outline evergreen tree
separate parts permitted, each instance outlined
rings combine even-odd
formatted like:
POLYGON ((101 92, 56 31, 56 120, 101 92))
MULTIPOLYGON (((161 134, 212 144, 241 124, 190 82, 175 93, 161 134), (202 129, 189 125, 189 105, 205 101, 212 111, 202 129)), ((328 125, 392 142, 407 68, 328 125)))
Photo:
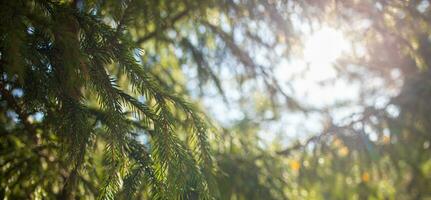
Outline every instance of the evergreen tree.
POLYGON ((2 1, 1 37, 2 43, 1 81, 2 111, 2 195, 14 198, 34 198, 38 195, 49 198, 74 199, 80 196, 96 196, 101 199, 112 199, 118 195, 132 196, 143 185, 149 190, 148 195, 153 198, 168 199, 195 196, 201 198, 209 198, 215 194, 212 178, 214 170, 207 139, 210 129, 203 115, 181 95, 162 83, 140 64, 135 54, 137 48, 126 28, 131 16, 132 2, 124 2, 104 8, 96 3, 87 5, 84 1, 64 2, 36 1, 2 1), (121 9, 106 17, 101 14, 109 9, 121 9), (183 133, 188 139, 181 139, 177 132, 183 133), (124 79, 123 87, 119 85, 119 79, 124 79))
POLYGON ((429 69, 430 2, 425 0, 409 1, 337 1, 205 0, 201 1, 189 0, 170 1, 162 0, 3 0, 0 4, 0 196, 6 199, 314 199, 423 199, 431 197, 430 110, 428 103, 430 98, 429 69), (291 56, 301 45, 301 30, 294 24, 319 24, 326 20, 343 28, 365 46, 363 55, 352 54, 338 62, 340 74, 362 84, 362 111, 348 118, 346 123, 337 122, 330 117, 322 132, 286 148, 283 144, 262 145, 259 133, 265 121, 277 121, 284 112, 331 114, 328 110, 340 108, 318 109, 305 105, 288 92, 275 76, 274 65, 291 56), (229 104, 238 105, 247 113, 243 119, 228 125, 215 123, 201 105, 200 98, 215 95, 229 104), (382 107, 366 101, 392 88, 399 89, 382 107), (231 99, 225 90, 239 87, 241 99, 237 101, 231 99), (383 81, 382 88, 369 88, 367 84, 376 79, 383 81), (236 81, 227 88, 222 76, 230 76, 236 81), (253 92, 262 92, 263 99, 252 99, 253 92), (263 118, 268 111, 273 114, 271 119, 263 118))

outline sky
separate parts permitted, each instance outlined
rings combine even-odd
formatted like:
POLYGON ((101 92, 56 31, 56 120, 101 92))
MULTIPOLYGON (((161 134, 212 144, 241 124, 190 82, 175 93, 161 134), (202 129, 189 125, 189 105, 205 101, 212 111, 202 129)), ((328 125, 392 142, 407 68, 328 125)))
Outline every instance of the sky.
MULTIPOLYGON (((323 108, 334 104, 341 101, 354 101, 358 99, 359 93, 359 86, 344 79, 337 79, 333 82, 329 81, 337 77, 337 72, 334 66, 335 61, 344 54, 349 52, 351 48, 351 43, 342 32, 334 28, 327 26, 322 26, 314 31, 304 29, 303 41, 304 41, 302 50, 291 57, 282 60, 275 68, 275 73, 277 80, 281 83, 281 87, 286 91, 293 91, 291 94, 303 104, 314 107, 323 108)), ((322 122, 325 118, 320 114, 307 114, 290 112, 286 114, 282 114, 280 119, 273 122, 263 123, 259 135, 264 141, 269 142, 278 139, 277 135, 280 134, 287 144, 297 139, 304 140, 312 134, 316 134, 323 129, 322 122)), ((224 125, 228 125, 245 117, 243 112, 234 105, 227 105, 219 98, 205 97, 203 102, 205 107, 217 121, 224 125)), ((237 100, 241 97, 239 92, 232 88, 233 83, 225 80, 223 86, 228 97, 237 100)), ((334 114, 341 118, 347 116, 356 110, 353 108, 338 111, 334 114)))

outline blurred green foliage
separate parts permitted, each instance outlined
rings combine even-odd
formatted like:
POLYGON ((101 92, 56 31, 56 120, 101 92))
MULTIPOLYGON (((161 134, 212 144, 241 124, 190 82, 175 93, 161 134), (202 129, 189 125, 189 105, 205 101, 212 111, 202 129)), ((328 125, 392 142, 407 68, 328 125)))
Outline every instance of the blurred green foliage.
POLYGON ((431 199, 431 86, 430 53, 431 11, 430 2, 425 0, 394 1, 380 0, 307 0, 303 1, 241 0, 182 0, 176 1, 154 0, 62 0, 6 0, 0 2, 0 198, 9 199, 310 199, 431 199), (345 78, 360 85, 359 111, 342 120, 334 120, 332 111, 344 106, 337 105, 323 109, 312 108, 284 90, 283 83, 275 77, 274 67, 284 59, 288 59, 302 48, 302 31, 298 24, 312 27, 327 24, 346 32, 354 45, 360 46, 337 61, 338 79, 345 78), (314 133, 307 140, 284 142, 283 134, 270 143, 263 140, 264 123, 295 113, 328 115, 321 132, 314 133), (218 99, 245 112, 243 119, 226 124, 217 121, 203 106, 204 99, 218 99), (369 87, 377 79, 381 85, 369 87), (382 106, 378 98, 385 99, 382 106))

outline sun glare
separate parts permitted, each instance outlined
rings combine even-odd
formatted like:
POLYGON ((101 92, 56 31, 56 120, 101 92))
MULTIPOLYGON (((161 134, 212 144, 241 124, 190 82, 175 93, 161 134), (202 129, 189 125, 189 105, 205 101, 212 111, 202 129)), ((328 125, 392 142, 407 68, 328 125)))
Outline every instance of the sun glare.
MULTIPOLYGON (((323 108, 334 104, 339 101, 347 101, 356 99, 358 92, 357 86, 343 79, 338 79, 336 70, 334 66, 335 61, 343 56, 343 54, 348 54, 351 48, 350 42, 345 36, 342 31, 326 26, 312 32, 308 32, 304 27, 303 44, 303 50, 279 65, 276 69, 276 76, 279 81, 286 84, 285 91, 293 91, 292 96, 304 105, 316 108, 323 108)), ((282 129, 287 130, 286 133, 289 137, 296 138, 304 137, 304 132, 318 132, 322 130, 320 116, 308 117, 305 121, 302 116, 291 114, 287 117, 282 117, 280 125, 282 129)), ((343 150, 340 154, 344 155, 349 152, 343 150)), ((266 135, 269 140, 274 139, 266 135)))
POLYGON ((350 42, 340 30, 325 26, 318 30, 304 34, 304 44, 302 52, 302 56, 293 57, 286 63, 281 64, 277 72, 277 78, 281 81, 287 81, 295 93, 296 98, 310 105, 319 106, 330 105, 341 99, 349 99, 355 97, 356 91, 353 86, 344 80, 337 79, 337 72, 334 66, 336 60, 340 58, 345 53, 347 54, 351 48, 350 42), (333 80, 331 84, 322 85, 323 82, 328 83, 327 81, 333 80))
POLYGON ((333 67, 333 63, 340 57, 343 52, 348 50, 349 44, 343 33, 335 29, 327 27, 323 27, 323 28, 312 33, 307 37, 304 44, 303 55, 304 62, 308 64, 310 68, 310 72, 313 77, 319 79, 323 79, 330 78, 336 75, 333 67))
POLYGON ((349 45, 348 41, 347 41, 342 32, 332 28, 325 27, 311 34, 306 40, 304 44, 304 57, 305 61, 315 64, 320 64, 318 63, 326 64, 330 64, 336 60, 340 56, 342 52, 347 50, 349 45))

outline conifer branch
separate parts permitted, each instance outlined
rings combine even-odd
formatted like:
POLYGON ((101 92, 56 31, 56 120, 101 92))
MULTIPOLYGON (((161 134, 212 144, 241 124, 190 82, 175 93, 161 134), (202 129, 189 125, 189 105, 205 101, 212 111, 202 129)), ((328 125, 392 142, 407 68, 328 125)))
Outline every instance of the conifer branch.
POLYGON ((159 33, 164 31, 174 26, 176 22, 184 18, 189 14, 190 10, 191 9, 187 8, 186 9, 182 11, 176 15, 171 19, 170 20, 166 20, 165 22, 159 29, 149 33, 146 35, 142 37, 137 39, 136 42, 137 45, 140 45, 153 38, 157 36, 158 36, 159 33))
POLYGON ((14 110, 17 114, 24 126, 27 131, 30 138, 32 138, 35 143, 36 144, 40 144, 40 141, 36 134, 36 132, 35 127, 27 120, 29 120, 29 116, 21 107, 16 101, 12 94, 6 89, 3 82, 0 82, 0 91, 1 95, 14 110))

